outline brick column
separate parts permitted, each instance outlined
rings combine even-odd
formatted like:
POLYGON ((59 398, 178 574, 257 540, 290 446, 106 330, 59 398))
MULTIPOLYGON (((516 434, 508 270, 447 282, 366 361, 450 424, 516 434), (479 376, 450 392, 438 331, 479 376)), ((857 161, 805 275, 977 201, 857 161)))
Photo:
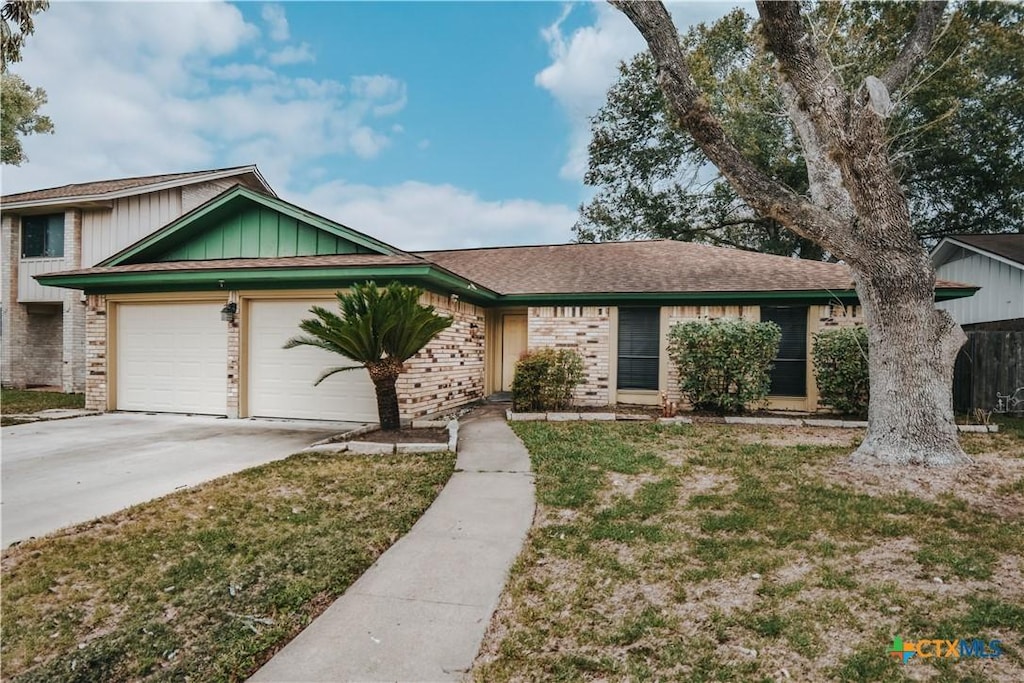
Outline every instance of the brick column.
POLYGON ((5 387, 24 388, 27 382, 26 365, 23 358, 28 332, 28 316, 26 307, 18 302, 18 271, 20 256, 20 216, 5 213, 2 217, 2 238, 0 246, 0 260, 2 300, 2 318, 0 330, 0 369, 2 373, 0 380, 5 387))
POLYGON ((85 366, 86 370, 85 387, 86 409, 107 411, 108 380, 107 367, 107 306, 105 297, 101 295, 91 295, 87 297, 84 328, 85 332, 85 366))
MULTIPOLYGON (((86 304, 81 290, 63 290, 62 301, 63 305, 62 384, 63 390, 68 393, 84 392, 86 383, 86 304)), ((82 214, 80 209, 72 209, 65 212, 64 239, 64 267, 68 269, 76 269, 81 267, 82 236, 82 214)))
POLYGON ((240 417, 240 400, 239 396, 240 376, 240 321, 243 311, 236 291, 232 291, 229 295, 229 302, 235 303, 238 307, 235 320, 229 323, 225 323, 228 327, 227 351, 228 355, 227 362, 227 418, 236 418, 240 417))

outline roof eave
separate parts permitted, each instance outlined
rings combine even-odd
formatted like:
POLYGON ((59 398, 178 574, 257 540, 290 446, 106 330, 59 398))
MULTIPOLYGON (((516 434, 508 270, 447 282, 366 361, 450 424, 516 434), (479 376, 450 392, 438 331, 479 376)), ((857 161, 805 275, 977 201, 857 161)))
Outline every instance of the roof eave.
POLYGON ((154 192, 249 173, 253 174, 268 193, 274 197, 278 196, 259 171, 255 164, 206 173, 183 179, 165 181, 111 192, 43 199, 9 202, 3 202, 3 210, 65 206, 100 205, 121 198, 154 192))
POLYGON ((230 289, 289 289, 319 287, 329 288, 366 280, 394 280, 419 284, 429 288, 444 290, 473 302, 486 303, 498 298, 497 294, 463 278, 423 262, 422 264, 407 264, 352 266, 324 266, 241 268, 76 273, 72 271, 38 275, 34 277, 42 285, 81 290, 89 294, 161 291, 184 291, 230 289))
POLYGON ((948 258, 946 252, 958 247, 987 257, 991 259, 1011 266, 1018 269, 1024 270, 1024 264, 982 248, 959 240, 954 237, 945 237, 930 253, 933 265, 936 268, 946 263, 948 258))

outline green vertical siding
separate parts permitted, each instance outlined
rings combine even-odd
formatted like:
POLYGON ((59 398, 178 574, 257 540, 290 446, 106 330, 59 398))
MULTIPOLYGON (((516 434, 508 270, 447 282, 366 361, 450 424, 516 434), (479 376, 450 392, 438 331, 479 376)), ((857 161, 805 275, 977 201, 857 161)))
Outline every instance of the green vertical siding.
POLYGON ((210 222, 158 257, 154 261, 196 260, 341 254, 370 252, 366 248, 268 208, 254 206, 210 222))

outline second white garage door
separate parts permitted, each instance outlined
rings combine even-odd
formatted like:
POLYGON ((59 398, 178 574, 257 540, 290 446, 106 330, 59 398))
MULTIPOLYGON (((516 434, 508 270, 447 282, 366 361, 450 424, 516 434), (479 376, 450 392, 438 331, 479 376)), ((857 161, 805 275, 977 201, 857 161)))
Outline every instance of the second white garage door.
POLYGON ((117 409, 131 411, 179 412, 223 415, 226 411, 227 379, 227 327, 220 317, 221 303, 122 304, 117 306, 117 409))
POLYGON ((374 388, 366 370, 361 368, 336 374, 314 388, 313 383, 323 370, 329 367, 353 364, 347 358, 317 348, 302 346, 286 350, 282 347, 287 340, 301 333, 298 326, 302 319, 314 317, 309 312, 311 305, 321 305, 328 309, 337 308, 334 300, 316 301, 266 300, 250 302, 248 312, 248 412, 250 416, 370 422, 378 421, 374 388))

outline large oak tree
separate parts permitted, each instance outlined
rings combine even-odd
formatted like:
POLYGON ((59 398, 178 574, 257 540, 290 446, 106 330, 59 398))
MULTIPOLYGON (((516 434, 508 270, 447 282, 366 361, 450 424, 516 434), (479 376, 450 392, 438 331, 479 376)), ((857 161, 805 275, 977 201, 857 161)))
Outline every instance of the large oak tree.
MULTIPOLYGON (((1024 231, 1024 61, 1024 5, 995 2, 969 2, 955 5, 909 88, 904 86, 889 122, 890 155, 910 204, 912 228, 930 246, 945 234, 1024 231)), ((583 207, 575 231, 581 242, 661 237, 709 243, 814 259, 824 257, 821 247, 752 211, 708 161, 687 131, 671 125, 650 54, 645 51, 623 64, 603 106, 592 119, 588 169, 584 181, 598 190, 583 207)), ((807 191, 806 165, 772 73, 772 55, 760 47, 758 23, 747 11, 737 8, 714 22, 691 27, 680 37, 695 81, 733 141, 763 171, 800 193, 807 191)), ((898 51, 918 9, 914 4, 886 2, 826 3, 806 4, 807 20, 820 28, 816 35, 834 63, 840 64, 847 83, 881 71, 898 51)))
POLYGON ((876 72, 851 81, 820 46, 818 34, 808 22, 798 1, 757 1, 763 47, 773 58, 774 73, 785 110, 800 143, 807 174, 807 191, 800 193, 765 172, 734 143, 693 79, 690 58, 663 3, 611 0, 639 30, 649 46, 659 84, 674 122, 685 130, 748 206, 846 262, 851 269, 868 331, 871 399, 868 431, 852 459, 897 464, 951 465, 969 461, 959 445, 951 394, 953 364, 966 336, 949 314, 934 307, 935 274, 928 256, 912 230, 908 201, 902 189, 889 150, 891 140, 887 122, 899 92, 918 71, 944 21, 945 2, 921 2, 913 24, 897 53, 876 72))

